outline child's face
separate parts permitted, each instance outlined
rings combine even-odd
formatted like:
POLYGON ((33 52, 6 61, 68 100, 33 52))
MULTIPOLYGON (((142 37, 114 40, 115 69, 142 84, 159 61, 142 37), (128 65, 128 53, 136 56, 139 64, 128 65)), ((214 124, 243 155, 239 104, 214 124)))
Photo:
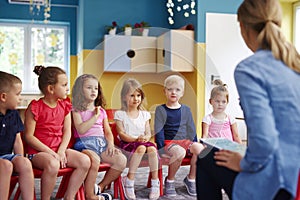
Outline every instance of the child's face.
POLYGON ((59 74, 58 77, 58 81, 54 86, 54 94, 58 97, 56 98, 64 99, 66 98, 69 90, 68 83, 68 79, 66 75, 67 74, 59 74))
POLYGON ((131 89, 126 96, 126 100, 128 108, 131 107, 136 107, 136 108, 140 105, 142 101, 142 97, 141 92, 140 94, 137 90, 131 89))
POLYGON ((164 89, 166 97, 167 97, 167 101, 171 103, 175 103, 178 102, 183 95, 184 92, 182 86, 180 84, 176 83, 171 83, 173 84, 168 84, 164 89))
POLYGON ((227 99, 225 94, 217 94, 214 98, 210 99, 210 104, 212 105, 213 109, 214 112, 218 112, 219 113, 224 112, 228 103, 227 99))
POLYGON ((98 81, 94 79, 90 78, 86 80, 85 80, 83 84, 83 90, 84 96, 87 101, 94 102, 98 95, 98 81))
POLYGON ((17 83, 15 84, 14 84, 10 91, 5 94, 7 94, 6 98, 7 108, 5 109, 16 109, 18 105, 20 105, 22 99, 21 97, 22 85, 21 83, 17 83))

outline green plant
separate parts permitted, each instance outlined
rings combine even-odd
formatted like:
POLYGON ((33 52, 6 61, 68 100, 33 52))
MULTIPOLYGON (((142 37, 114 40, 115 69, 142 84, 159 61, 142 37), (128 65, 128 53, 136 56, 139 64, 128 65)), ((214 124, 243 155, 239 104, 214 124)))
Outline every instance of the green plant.
POLYGON ((122 27, 122 31, 125 31, 126 26, 127 27, 131 27, 132 29, 132 25, 128 23, 126 24, 122 27))
POLYGON ((116 21, 114 21, 113 20, 112 25, 108 26, 106 26, 106 30, 109 31, 114 28, 117 28, 118 26, 116 21))

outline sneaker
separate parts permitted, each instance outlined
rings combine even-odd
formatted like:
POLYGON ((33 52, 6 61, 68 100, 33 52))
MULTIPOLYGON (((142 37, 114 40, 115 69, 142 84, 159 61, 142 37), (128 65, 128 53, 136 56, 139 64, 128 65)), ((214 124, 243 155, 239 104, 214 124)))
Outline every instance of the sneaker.
POLYGON ((100 197, 104 197, 101 199, 106 200, 112 200, 112 196, 108 193, 101 193, 97 196, 99 196, 99 200, 102 198, 100 197))
POLYGON ((135 200, 136 198, 134 189, 134 185, 135 184, 131 185, 126 184, 127 177, 122 177, 122 185, 126 199, 131 200, 135 200))
POLYGON ((155 184, 152 183, 151 189, 149 195, 149 199, 152 200, 157 200, 159 198, 160 194, 160 184, 158 180, 155 184))
POLYGON ((186 176, 184 180, 183 179, 184 184, 186 187, 187 191, 190 196, 197 196, 196 189, 196 187, 195 182, 190 182, 186 176))
POLYGON ((165 179, 165 192, 166 196, 173 197, 177 195, 175 188, 175 182, 168 182, 167 180, 167 176, 165 179))

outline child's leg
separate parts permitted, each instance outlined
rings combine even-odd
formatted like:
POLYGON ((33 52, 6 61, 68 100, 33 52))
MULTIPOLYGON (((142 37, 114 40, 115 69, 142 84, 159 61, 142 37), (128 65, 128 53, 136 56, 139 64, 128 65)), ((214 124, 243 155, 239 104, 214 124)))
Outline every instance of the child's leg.
POLYGON ((133 180, 134 180, 136 169, 137 171, 138 166, 139 166, 143 156, 144 155, 146 151, 146 147, 142 145, 138 146, 136 150, 132 156, 129 163, 129 169, 128 176, 127 174, 128 179, 133 180))
POLYGON ((184 158, 186 154, 186 150, 180 146, 178 145, 174 145, 169 149, 168 153, 171 157, 169 163, 168 171, 168 175, 167 179, 170 180, 174 180, 175 178, 175 174, 176 174, 178 170, 181 165, 181 163, 184 158))
POLYGON ((83 154, 82 153, 72 149, 67 149, 66 152, 67 162, 67 166, 70 167, 74 168, 74 170, 70 178, 67 190, 64 197, 65 200, 70 200, 75 198, 76 193, 84 181, 91 165, 91 163, 90 159, 87 155, 83 154))
POLYGON ((91 167, 90 167, 87 175, 85 181, 85 196, 87 200, 93 199, 97 200, 99 197, 96 196, 94 192, 94 184, 96 183, 96 179, 98 175, 98 171, 100 163, 100 158, 94 151, 90 150, 83 150, 82 153, 87 154, 85 155, 89 156, 91 163, 91 167))
POLYGON ((19 175, 19 182, 21 193, 22 199, 27 200, 32 200, 34 197, 34 177, 32 167, 30 160, 22 156, 16 156, 12 161, 14 167, 14 171, 18 173, 19 175))
POLYGON ((111 165, 110 169, 106 172, 102 180, 99 184, 99 188, 100 187, 102 191, 101 192, 105 189, 105 187, 111 183, 118 178, 126 167, 127 161, 126 156, 121 153, 122 152, 118 150, 117 149, 118 153, 115 153, 112 157, 106 154, 106 152, 102 152, 101 157, 103 162, 111 164, 111 165))
POLYGON ((53 156, 48 153, 44 152, 40 152, 33 157, 31 161, 33 166, 42 170, 43 170, 43 173, 41 179, 41 199, 50 199, 52 193, 54 189, 56 182, 57 174, 60 167, 60 165, 59 161, 54 158, 53 156))
POLYGON ((8 198, 10 186, 10 181, 13 169, 13 165, 12 164, 9 160, 3 159, 0 158, 0 195, 1 193, 0 198, 2 200, 7 200, 8 198))
POLYGON ((151 146, 149 147, 147 147, 147 152, 149 165, 152 177, 152 179, 158 179, 158 160, 157 149, 155 147, 151 146))
POLYGON ((204 146, 200 143, 194 142, 191 146, 189 150, 193 154, 191 159, 189 175, 188 176, 189 179, 195 179, 196 175, 196 167, 197 157, 204 148, 204 146))

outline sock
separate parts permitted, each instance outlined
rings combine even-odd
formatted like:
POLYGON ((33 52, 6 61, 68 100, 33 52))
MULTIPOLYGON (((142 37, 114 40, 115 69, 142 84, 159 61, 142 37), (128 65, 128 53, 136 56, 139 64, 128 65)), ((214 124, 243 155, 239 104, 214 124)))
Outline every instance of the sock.
POLYGON ((129 180, 131 179, 126 178, 126 185, 131 186, 135 185, 134 184, 134 180, 129 180))
POLYGON ((195 182, 195 179, 189 179, 188 175, 187 178, 187 180, 190 182, 195 182))
POLYGON ((151 179, 151 186, 159 186, 159 184, 160 184, 158 179, 151 179))
POLYGON ((176 181, 174 180, 172 180, 166 179, 167 182, 172 183, 176 181))

